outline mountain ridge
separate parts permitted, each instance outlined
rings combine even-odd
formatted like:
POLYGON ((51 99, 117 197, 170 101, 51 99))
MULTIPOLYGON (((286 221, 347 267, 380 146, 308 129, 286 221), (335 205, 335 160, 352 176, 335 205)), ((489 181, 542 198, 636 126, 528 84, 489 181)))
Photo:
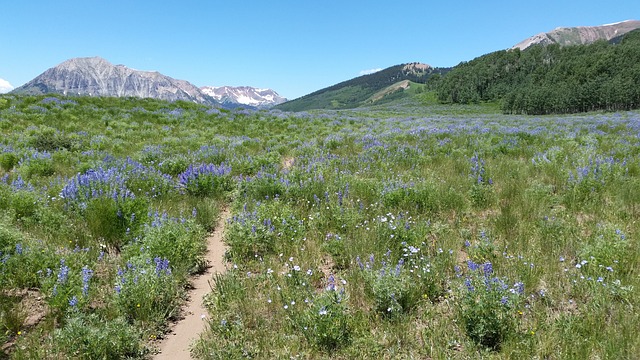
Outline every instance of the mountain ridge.
POLYGON ((604 40, 608 41, 612 39, 623 35, 630 31, 640 28, 640 21, 636 20, 625 20, 625 21, 595 26, 558 27, 549 32, 543 32, 530 37, 513 46, 511 49, 518 49, 523 50, 531 46, 538 44, 547 45, 554 44, 558 44, 562 46, 573 45, 582 45, 592 43, 598 40, 604 40))
POLYGON ((106 96, 125 97, 130 96, 142 98, 154 98, 171 101, 181 100, 212 105, 218 104, 214 99, 202 92, 199 88, 187 81, 172 78, 155 71, 142 71, 129 68, 123 65, 114 65, 105 59, 95 56, 69 59, 47 70, 29 82, 13 90, 12 93, 23 94, 35 94, 54 93, 97 96, 106 96))
POLYGON ((210 96, 226 107, 244 107, 260 109, 266 109, 287 101, 287 99, 281 96, 274 90, 266 88, 256 88, 248 86, 221 86, 217 87, 211 86, 205 86, 200 88, 204 93, 210 96))

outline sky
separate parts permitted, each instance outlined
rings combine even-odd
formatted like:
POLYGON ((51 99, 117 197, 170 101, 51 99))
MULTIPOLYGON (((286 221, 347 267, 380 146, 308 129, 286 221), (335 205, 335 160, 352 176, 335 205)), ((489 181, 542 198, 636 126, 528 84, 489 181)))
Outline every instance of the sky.
POLYGON ((186 80, 197 86, 248 86, 273 89, 282 96, 292 99, 375 70, 403 63, 420 62, 439 67, 450 67, 490 52, 508 48, 533 35, 559 27, 592 26, 640 18, 640 0, 622 0, 606 3, 601 0, 565 1, 448 1, 271 0, 185 0, 181 1, 105 0, 16 1, 0 0, 0 92, 22 85, 48 69, 70 58, 100 56, 114 64, 122 64, 138 70, 157 71, 173 78, 186 80))

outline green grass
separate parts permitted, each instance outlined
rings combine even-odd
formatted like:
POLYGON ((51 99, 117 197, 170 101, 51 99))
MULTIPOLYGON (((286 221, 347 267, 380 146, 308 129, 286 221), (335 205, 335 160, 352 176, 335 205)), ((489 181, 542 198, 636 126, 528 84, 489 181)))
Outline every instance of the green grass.
POLYGON ((632 358, 640 351, 640 338, 637 334, 639 227, 637 220, 640 171, 638 134, 640 116, 637 112, 588 114, 554 118, 499 115, 491 104, 455 107, 435 104, 430 93, 418 93, 402 102, 351 110, 302 113, 227 111, 179 102, 170 103, 153 100, 77 97, 43 101, 45 96, 0 96, 0 323, 8 357, 21 359, 94 358, 149 358, 155 349, 151 340, 162 337, 183 299, 188 275, 201 271, 205 234, 214 228, 220 207, 229 205, 233 213, 225 234, 230 271, 212 279, 212 291, 205 300, 210 312, 207 330, 192 351, 199 359, 260 358, 549 358, 553 359, 632 358), (188 177, 190 169, 230 168, 228 172, 188 177), (30 310, 40 314, 36 321, 27 319, 30 310), (29 292, 42 300, 33 304, 29 292))

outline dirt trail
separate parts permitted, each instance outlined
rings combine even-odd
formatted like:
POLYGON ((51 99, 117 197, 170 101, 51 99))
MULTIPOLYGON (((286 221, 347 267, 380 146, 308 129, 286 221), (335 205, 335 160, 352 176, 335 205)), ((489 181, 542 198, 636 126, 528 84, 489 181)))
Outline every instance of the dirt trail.
POLYGON ((203 317, 208 315, 207 311, 203 305, 203 296, 207 294, 210 290, 209 280, 211 280, 214 273, 221 273, 225 271, 223 259, 224 255, 226 249, 223 242, 223 236, 226 223, 230 215, 229 209, 225 208, 220 214, 217 225, 213 233, 207 239, 207 250, 206 259, 211 266, 202 274, 192 280, 193 289, 189 291, 189 299, 183 310, 185 317, 175 324, 171 332, 159 346, 160 352, 153 358, 157 360, 166 359, 176 360, 187 359, 191 359, 190 352, 190 346, 199 336, 205 329, 206 321, 203 317))
POLYGON ((281 166, 283 170, 290 170, 290 169, 293 165, 295 160, 293 157, 285 157, 282 161, 281 166))

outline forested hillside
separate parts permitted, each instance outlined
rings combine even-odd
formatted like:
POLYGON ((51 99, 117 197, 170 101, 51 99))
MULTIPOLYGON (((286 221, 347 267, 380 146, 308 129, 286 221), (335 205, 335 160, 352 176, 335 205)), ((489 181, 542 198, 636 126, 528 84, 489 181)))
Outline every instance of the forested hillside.
POLYGON ((434 68, 424 64, 414 63, 396 65, 374 73, 357 77, 320 90, 291 101, 276 106, 276 108, 285 111, 302 111, 312 109, 347 109, 369 104, 370 98, 383 89, 406 80, 415 83, 424 83, 433 75, 446 73, 450 68, 434 68))
POLYGON ((570 113, 600 110, 614 111, 640 108, 640 31, 636 30, 609 42, 600 41, 593 44, 561 47, 559 45, 533 46, 523 51, 517 49, 493 52, 457 66, 443 78, 438 87, 438 99, 445 103, 471 103, 487 101, 499 101, 505 113, 543 114, 558 113, 570 113))

